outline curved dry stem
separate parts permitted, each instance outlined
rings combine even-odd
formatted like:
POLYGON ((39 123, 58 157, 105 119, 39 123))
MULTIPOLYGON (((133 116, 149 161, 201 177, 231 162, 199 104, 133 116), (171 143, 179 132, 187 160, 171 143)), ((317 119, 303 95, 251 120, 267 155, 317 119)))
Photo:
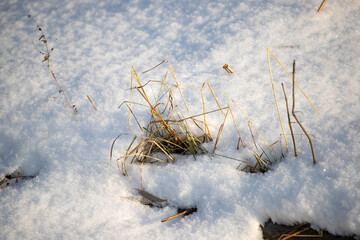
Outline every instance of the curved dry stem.
POLYGON ((229 108, 230 109, 229 107, 224 118, 224 120, 219 129, 218 133, 214 146, 213 152, 214 154, 217 147, 218 143, 220 139, 221 134, 223 130, 223 128, 225 124, 226 119, 229 112, 229 108))

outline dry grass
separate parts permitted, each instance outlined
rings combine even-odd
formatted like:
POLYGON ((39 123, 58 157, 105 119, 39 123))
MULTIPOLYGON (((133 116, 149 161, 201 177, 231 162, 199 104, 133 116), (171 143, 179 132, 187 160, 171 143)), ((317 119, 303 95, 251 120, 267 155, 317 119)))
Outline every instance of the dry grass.
POLYGON ((2 189, 2 188, 10 185, 10 183, 18 183, 20 179, 31 179, 36 177, 34 176, 29 176, 21 175, 20 172, 14 172, 14 173, 6 175, 0 182, 0 189, 2 189))
MULTIPOLYGON (((267 49, 267 55, 270 74, 274 97, 276 105, 280 123, 282 130, 282 135, 286 143, 286 149, 288 152, 288 145, 286 135, 283 124, 281 118, 281 116, 275 91, 275 87, 272 73, 271 69, 270 58, 270 54, 283 69, 290 78, 292 83, 292 114, 299 126, 307 137, 310 145, 313 158, 313 164, 317 163, 316 162, 315 152, 310 135, 307 132, 297 117, 295 113, 295 86, 300 90, 303 95, 318 113, 320 113, 316 107, 311 101, 295 80, 295 61, 294 59, 292 76, 281 63, 269 49, 267 49)), ((295 135, 293 131, 290 117, 285 89, 282 83, 282 89, 284 94, 287 111, 288 120, 292 138, 293 139, 294 151, 296 157, 297 155, 297 151, 295 141, 295 135)))
POLYGON ((272 144, 268 144, 253 123, 239 106, 226 92, 212 89, 209 83, 205 82, 201 88, 186 87, 182 87, 177 80, 171 65, 167 60, 144 72, 148 72, 167 62, 169 64, 164 77, 161 81, 151 80, 142 84, 133 66, 132 68, 131 77, 130 100, 122 103, 119 108, 125 105, 129 111, 129 128, 131 124, 133 118, 143 133, 142 135, 121 134, 113 141, 110 152, 110 161, 112 161, 115 144, 119 138, 128 137, 132 138, 127 148, 119 151, 120 156, 116 158, 117 165, 122 174, 128 176, 127 167, 127 163, 137 163, 141 165, 140 170, 142 173, 142 165, 148 163, 172 163, 178 160, 181 156, 188 155, 192 155, 195 159, 197 154, 209 154, 222 157, 239 162, 238 169, 249 172, 265 172, 269 170, 271 164, 279 160, 284 157, 284 153, 282 152, 281 141, 276 141, 272 144), (237 159, 230 156, 226 156, 216 153, 226 121, 231 116, 232 121, 237 132, 238 138, 234 145, 239 150, 241 141, 242 146, 251 149, 252 157, 247 159, 237 159), (201 90, 201 99, 203 106, 203 113, 192 115, 186 102, 182 91, 183 89, 201 90), (249 128, 249 132, 255 148, 253 149, 250 144, 246 145, 241 135, 231 106, 235 107, 245 118, 249 128), (207 119, 210 115, 216 113, 222 113, 223 119, 218 129, 216 138, 214 138, 209 126, 207 119), (148 109, 150 120, 146 126, 142 126, 138 120, 134 111, 134 106, 144 106, 148 109), (215 94, 220 92, 230 101, 226 103, 226 107, 222 107, 215 94), (205 101, 205 92, 210 93, 214 101, 212 106, 209 107, 205 101), (211 152, 203 147, 203 143, 215 140, 213 149, 211 152), (263 148, 256 143, 254 133, 258 135, 261 139, 263 148), (153 90, 153 87, 157 87, 157 91, 149 95, 149 89, 153 90), (172 75, 173 82, 169 84, 168 75, 172 75), (138 102, 133 101, 136 93, 138 102), (216 110, 206 110, 210 107, 216 110))
MULTIPOLYGON (((143 164, 164 163, 174 163, 183 155, 192 155, 195 159, 197 154, 210 154, 239 162, 238 170, 249 172, 265 172, 269 170, 272 164, 284 158, 286 154, 283 150, 281 138, 285 139, 286 151, 288 151, 287 134, 283 125, 275 91, 275 85, 271 69, 270 54, 290 77, 294 87, 296 86, 313 106, 317 112, 318 111, 299 85, 271 51, 267 48, 268 63, 275 101, 282 133, 280 139, 269 145, 254 124, 236 102, 224 91, 213 89, 207 81, 199 88, 181 86, 177 80, 171 65, 166 59, 143 74, 151 71, 163 64, 169 63, 164 78, 160 81, 150 80, 143 85, 133 66, 131 76, 130 100, 122 103, 119 108, 125 105, 129 111, 129 128, 133 117, 143 134, 137 135, 122 133, 113 141, 110 152, 110 162, 113 157, 114 146, 118 139, 127 136, 132 138, 127 148, 119 151, 120 156, 116 158, 116 163, 122 174, 129 177, 127 170, 127 163, 140 163, 141 186, 142 188, 142 170, 143 164), (216 152, 220 144, 221 136, 227 119, 230 115, 238 136, 235 146, 240 150, 240 141, 243 147, 250 150, 252 157, 244 159, 238 159, 231 156, 225 156, 216 152), (181 90, 201 90, 202 114, 192 115, 181 90), (245 144, 238 127, 238 123, 233 112, 234 107, 245 119, 249 130, 247 134, 251 136, 252 144, 245 144), (134 112, 135 106, 145 106, 148 110, 150 118, 146 126, 141 125, 134 112), (210 129, 214 129, 214 126, 209 127, 207 118, 214 113, 222 114, 223 119, 218 127, 217 135, 215 139, 210 129), (219 92, 228 99, 224 108, 216 96, 219 92), (203 144, 215 140, 212 152, 204 148, 203 144), (211 106, 205 100, 205 92, 212 95, 213 102, 211 106), (260 144, 256 142, 256 136, 262 140, 260 144), (136 95, 138 103, 133 100, 136 95), (173 81, 168 80, 171 74, 173 81)), ((291 134, 295 143, 294 134, 291 129, 291 134)), ((229 69, 227 64, 222 68, 229 69)), ((290 124, 290 117, 288 113, 288 120, 290 124)), ((295 100, 293 95, 293 106, 295 100)))
MULTIPOLYGON (((282 130, 282 134, 283 134, 286 145, 286 149, 288 149, 288 145, 285 132, 282 121, 277 99, 275 91, 275 87, 272 73, 270 61, 270 54, 282 68, 290 78, 292 81, 293 79, 293 78, 283 65, 268 48, 267 50, 267 56, 269 68, 270 75, 273 91, 275 102, 276 105, 279 118, 279 120, 282 130)), ((296 81, 293 81, 294 85, 295 86, 300 90, 303 95, 309 102, 314 108, 318 113, 320 113, 318 109, 316 107, 311 101, 305 93, 301 88, 296 81)))
POLYGON ((54 49, 53 47, 51 48, 49 47, 47 38, 43 30, 40 26, 36 21, 34 17, 28 14, 28 18, 32 20, 35 24, 40 34, 40 38, 39 36, 38 41, 39 44, 43 44, 43 50, 41 50, 34 45, 37 50, 38 50, 40 54, 44 56, 42 62, 46 62, 48 69, 50 72, 53 78, 57 84, 59 88, 59 93, 63 93, 64 96, 68 103, 63 102, 64 106, 65 106, 70 109, 72 109, 72 111, 74 115, 76 114, 78 110, 75 105, 72 104, 69 98, 64 90, 61 86, 55 74, 52 69, 50 64, 50 60, 51 54, 54 49))
MULTIPOLYGON (((201 144, 213 139, 209 133, 207 123, 196 118, 218 111, 218 110, 203 113, 199 115, 186 117, 180 107, 182 105, 189 116, 190 111, 187 106, 180 88, 179 87, 172 69, 170 64, 165 77, 160 84, 160 88, 156 99, 153 101, 149 98, 145 89, 147 84, 143 85, 140 81, 134 68, 132 68, 131 86, 130 93, 130 101, 125 103, 129 110, 129 126, 131 122, 131 117, 133 115, 138 125, 145 135, 141 136, 134 136, 127 150, 120 152, 121 156, 116 160, 119 168, 124 175, 128 175, 126 169, 126 162, 143 164, 147 163, 166 162, 164 163, 175 162, 180 156, 190 154, 194 156, 200 153, 207 153, 207 151, 201 144), (139 94, 149 110, 150 120, 146 126, 142 127, 136 117, 132 109, 135 104, 132 100, 133 91, 139 94), (169 85, 165 81, 170 70, 173 74, 176 83, 169 85), (180 103, 177 99, 181 98, 180 103)), ((114 144, 121 135, 114 140, 111 150, 111 159, 114 144)), ((153 80, 151 83, 160 83, 153 80)))

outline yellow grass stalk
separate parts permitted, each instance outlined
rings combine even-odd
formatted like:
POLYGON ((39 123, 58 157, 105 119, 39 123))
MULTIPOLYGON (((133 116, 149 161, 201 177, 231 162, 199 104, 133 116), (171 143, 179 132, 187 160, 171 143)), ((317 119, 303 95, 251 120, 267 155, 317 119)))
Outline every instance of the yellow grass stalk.
POLYGON ((182 212, 173 216, 166 218, 162 219, 161 222, 163 222, 174 219, 181 216, 188 214, 192 212, 191 210, 186 210, 182 212))
POLYGON ((214 154, 217 147, 218 143, 219 142, 222 131, 225 124, 226 119, 229 112, 229 108, 230 109, 229 107, 224 118, 224 120, 219 129, 218 133, 214 146, 213 152, 214 154))
MULTIPOLYGON (((267 49, 267 53, 270 53, 273 57, 283 69, 287 74, 290 78, 292 81, 293 79, 293 77, 291 75, 281 63, 269 49, 267 49)), ((295 84, 304 96, 309 102, 318 113, 320 113, 320 112, 307 96, 305 93, 297 83, 295 80, 295 84)))
POLYGON ((269 52, 270 50, 267 51, 267 56, 269 68, 271 81, 273 93, 277 110, 280 123, 282 131, 284 135, 284 139, 286 144, 286 151, 288 151, 288 144, 285 133, 284 128, 282 121, 280 112, 276 96, 275 88, 273 78, 271 69, 270 60, 269 52))
POLYGON ((301 224, 300 224, 287 231, 287 233, 282 234, 279 238, 279 239, 284 240, 296 238, 321 238, 322 240, 323 234, 323 229, 322 231, 321 229, 319 234, 301 234, 301 233, 311 230, 310 224, 308 223, 303 223, 301 224))
MULTIPOLYGON (((168 61, 169 65, 164 78, 162 82, 162 87, 165 82, 166 79, 169 71, 170 70, 172 74, 176 84, 177 85, 173 85, 177 88, 178 88, 180 94, 182 98, 182 100, 188 112, 190 112, 188 108, 185 100, 181 90, 178 86, 180 86, 179 85, 174 72, 172 67, 169 61, 167 59, 158 64, 154 67, 150 69, 143 72, 144 73, 146 73, 156 68, 162 64, 168 61)), ((159 92, 159 96, 158 100, 160 98, 161 88, 159 92)))
POLYGON ((153 116, 157 115, 162 122, 163 122, 166 127, 168 127, 168 129, 171 129, 167 124, 161 115, 153 106, 150 102, 145 92, 143 93, 136 85, 135 87, 141 95, 147 102, 151 108, 151 110, 150 111, 153 116))
POLYGON ((146 100, 148 99, 146 93, 143 88, 143 85, 142 85, 134 67, 132 65, 131 78, 130 96, 129 107, 129 127, 130 129, 131 119, 132 95, 132 91, 134 83, 133 84, 133 79, 134 77, 139 85, 140 86, 135 86, 136 88, 144 98, 146 100), (141 91, 139 90, 140 88, 141 90, 141 91))
POLYGON ((129 108, 129 127, 130 129, 131 121, 131 114, 132 110, 131 108, 132 98, 133 78, 133 73, 135 70, 133 66, 132 67, 131 76, 131 80, 130 93, 129 108))
POLYGON ((224 113, 215 95, 213 90, 208 82, 204 82, 201 89, 201 94, 203 106, 204 123, 205 133, 207 136, 208 134, 211 140, 212 138, 212 137, 206 121, 206 116, 205 111, 206 113, 205 106, 205 102, 204 97, 203 90, 207 89, 203 87, 206 85, 208 86, 208 90, 210 90, 211 93, 216 103, 223 114, 225 114, 224 113))
POLYGON ((265 161, 253 151, 252 152, 253 154, 257 160, 258 161, 256 165, 255 166, 258 164, 261 169, 260 163, 261 163, 266 166, 267 169, 268 167, 269 162, 265 161))
POLYGON ((251 129, 250 120, 248 123, 249 130, 251 134, 254 145, 257 150, 258 150, 258 148, 253 134, 251 129))
POLYGON ((47 60, 47 64, 48 68, 57 84, 59 86, 60 90, 68 101, 70 105, 70 107, 73 109, 74 115, 77 111, 77 109, 74 104, 73 106, 70 100, 65 92, 59 83, 54 73, 50 67, 50 59, 48 56, 47 60))
POLYGON ((318 7, 318 12, 320 12, 325 4, 327 0, 323 0, 323 1, 319 8, 318 7))
MULTIPOLYGON (((267 147, 269 148, 267 143, 265 139, 261 134, 254 124, 252 122, 250 119, 240 107, 225 91, 219 90, 212 90, 215 92, 219 92, 225 95, 236 107, 248 121, 253 127, 259 135, 262 140, 267 147)), ((183 87, 179 86, 182 88, 185 89, 197 89, 202 91, 203 90, 210 90, 206 88, 187 87, 183 87)), ((203 109, 205 109, 204 104, 204 99, 203 102, 203 109)))
POLYGON ((184 104, 188 112, 190 112, 188 108, 183 95, 180 87, 179 86, 178 82, 175 76, 175 74, 170 63, 169 62, 169 67, 171 71, 173 76, 176 83, 176 86, 179 91, 182 98, 184 104))
POLYGON ((234 124, 239 136, 239 140, 237 145, 237 149, 239 149, 239 144, 241 139, 241 142, 244 148, 245 148, 245 145, 241 136, 240 132, 236 123, 236 121, 233 114, 232 110, 229 104, 228 103, 228 107, 230 111, 234 124))
POLYGON ((95 110, 97 110, 96 106, 95 105, 89 95, 87 95, 87 97, 91 103, 95 110))
POLYGON ((268 149, 269 147, 266 140, 265 139, 261 134, 259 131, 250 119, 245 113, 233 99, 224 91, 219 90, 217 90, 221 92, 227 97, 231 100, 238 109, 244 116, 256 131, 259 135, 262 140, 267 147, 268 149))
MULTIPOLYGON (((155 141, 153 140, 149 140, 149 142, 154 143, 167 157, 171 159, 172 162, 174 162, 174 158, 169 154, 171 153, 169 153, 155 141)), ((164 162, 163 160, 162 162, 164 162)))
MULTIPOLYGON (((132 114, 140 129, 143 130, 143 128, 141 126, 134 113, 128 104, 129 103, 131 102, 129 101, 125 101, 117 108, 121 108, 121 107, 124 103, 129 110, 129 113, 132 114)), ((148 107, 147 105, 139 104, 140 103, 136 103, 132 102, 135 104, 143 106, 148 107)))
MULTIPOLYGON (((147 155, 140 153, 134 152, 136 153, 131 153, 127 155, 125 155, 121 157, 116 160, 117 162, 122 161, 123 167, 124 165, 122 172, 123 170, 123 175, 127 175, 128 176, 126 169, 126 160, 130 157, 139 157, 150 158, 160 162, 166 163, 168 163, 164 161, 156 157, 155 157, 148 155, 147 155)), ((122 152, 124 152, 123 150, 122 152)))
MULTIPOLYGON (((203 91, 205 89, 204 86, 207 85, 209 90, 210 90, 211 93, 213 97, 219 108, 223 114, 224 115, 225 115, 224 112, 223 112, 221 107, 215 95, 215 94, 210 85, 208 82, 204 82, 206 83, 203 83, 201 90, 203 91)), ((204 103, 204 98, 202 93, 202 99, 204 103)))

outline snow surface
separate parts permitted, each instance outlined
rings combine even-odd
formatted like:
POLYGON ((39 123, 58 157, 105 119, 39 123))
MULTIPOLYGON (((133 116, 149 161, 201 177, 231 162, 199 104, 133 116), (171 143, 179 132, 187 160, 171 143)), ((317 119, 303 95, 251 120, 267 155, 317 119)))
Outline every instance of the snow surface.
MULTIPOLYGON (((24 175, 36 175, 36 179, 28 179, 0 190, 0 239, 7 239, 262 239, 260 226, 270 218, 278 223, 310 222, 313 227, 342 235, 360 235, 360 176, 359 172, 360 114, 360 46, 360 1, 328 1, 320 13, 315 12, 322 1, 289 0, 251 1, 95 1, 14 0, 0 2, 0 178, 19 169, 24 175), (296 80, 321 112, 317 113, 297 90, 296 106, 300 118, 307 130, 312 134, 318 163, 314 166, 306 137, 297 137, 299 156, 293 158, 291 142, 289 138, 289 152, 284 160, 276 164, 266 174, 252 174, 236 171, 237 162, 225 158, 202 155, 195 160, 191 157, 183 157, 176 164, 143 166, 143 181, 145 190, 161 198, 170 198, 170 205, 164 208, 151 208, 122 197, 139 197, 132 188, 140 188, 140 170, 138 165, 128 166, 131 181, 121 175, 114 163, 109 165, 110 144, 119 133, 140 133, 136 128, 128 129, 128 112, 123 108, 118 111, 118 106, 129 97, 131 65, 135 67, 141 80, 160 79, 164 76, 166 64, 147 74, 140 74, 165 59, 169 59, 181 86, 201 87, 203 82, 209 82, 213 88, 226 91, 242 108, 269 142, 278 141, 281 131, 273 98, 266 52, 266 48, 270 49, 291 73, 292 61, 296 58, 296 80), (62 86, 79 110, 75 119, 62 103, 64 99, 33 44, 39 36, 34 23, 26 16, 31 13, 44 30, 50 43, 55 49, 51 56, 52 67, 62 86), (177 207, 197 207, 198 211, 192 215, 162 223, 161 219, 175 214, 177 207), (226 63, 236 72, 231 77, 221 68, 226 63), (86 96, 90 96, 99 110, 95 112, 86 96)), ((249 156, 248 150, 236 150, 236 135, 231 120, 227 122, 216 152, 242 160, 249 156)), ((271 64, 281 109, 285 113, 280 83, 284 82, 289 98, 291 89, 291 81, 272 57, 271 64)), ((202 113, 200 91, 183 90, 193 114, 202 113)), ((216 114, 208 119, 215 135, 223 117, 216 114)), ((238 121, 247 144, 251 147, 246 121, 238 121)), ((120 139, 115 146, 116 151, 127 148, 130 139, 120 139)), ((138 117, 144 125, 148 119, 147 111, 138 107, 138 117)), ((223 105, 229 102, 223 95, 218 94, 223 105)), ((235 116, 241 120, 241 113, 234 111, 235 116)), ((214 101, 207 95, 208 106, 214 101)))

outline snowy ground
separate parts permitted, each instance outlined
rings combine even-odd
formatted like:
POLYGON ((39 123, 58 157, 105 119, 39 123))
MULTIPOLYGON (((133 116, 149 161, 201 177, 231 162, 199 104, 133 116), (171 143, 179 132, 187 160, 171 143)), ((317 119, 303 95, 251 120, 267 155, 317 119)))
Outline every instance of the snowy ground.
MULTIPOLYGON (((360 99, 360 1, 328 1, 320 14, 316 11, 322 1, 199 1, 90 1, 13 1, 0 2, 0 180, 7 174, 20 170, 22 174, 37 176, 0 190, 0 239, 112 239, 262 239, 259 226, 269 218, 279 223, 310 222, 313 227, 342 235, 360 235, 360 176, 359 171, 360 99), (124 109, 118 110, 118 106, 129 97, 131 65, 135 67, 142 81, 162 78, 166 69, 165 65, 152 72, 140 74, 165 59, 169 60, 181 85, 199 87, 207 80, 215 89, 224 90, 239 104, 269 142, 278 141, 281 131, 273 98, 266 52, 266 48, 270 49, 288 70, 292 72, 292 60, 296 59, 296 79, 320 111, 319 115, 298 91, 296 103, 299 117, 308 131, 312 134, 318 163, 314 166, 306 137, 297 137, 299 158, 293 157, 291 145, 286 158, 264 174, 249 174, 235 170, 238 162, 206 155, 182 158, 176 164, 144 166, 143 179, 146 190, 161 198, 169 198, 171 206, 163 208, 150 208, 120 196, 139 197, 132 188, 140 188, 140 166, 128 166, 132 181, 121 175, 114 164, 109 165, 109 154, 112 141, 120 132, 138 132, 135 128, 128 129, 128 112, 124 109), (39 36, 34 23, 26 16, 31 13, 44 30, 50 43, 55 49, 51 56, 52 67, 62 86, 79 110, 75 119, 62 103, 64 99, 40 55, 33 46, 39 36), (176 207, 198 207, 195 214, 163 223, 159 221, 176 213, 176 207), (221 67, 226 63, 236 72, 230 77, 221 67), (99 110, 94 111, 86 95, 90 95, 99 110)), ((231 121, 227 121, 217 152, 242 160, 249 155, 247 150, 236 150, 236 137, 231 121)), ((272 58, 271 64, 281 109, 285 113, 280 83, 284 81, 289 96, 291 88, 290 80, 272 58)), ((202 113, 201 92, 192 90, 183 91, 193 114, 202 113)), ((221 114, 209 119, 215 134, 222 120, 221 114)), ((246 143, 251 146, 246 122, 239 122, 240 130, 245 133, 246 143)), ((139 108, 138 116, 144 125, 148 119, 146 110, 139 108)), ((126 148, 129 141, 122 139, 114 146, 118 150, 126 148)), ((226 98, 219 93, 222 103, 226 105, 226 98)), ((209 106, 213 103, 209 95, 207 99, 209 106)), ((238 119, 242 116, 239 112, 234 112, 238 119)))

